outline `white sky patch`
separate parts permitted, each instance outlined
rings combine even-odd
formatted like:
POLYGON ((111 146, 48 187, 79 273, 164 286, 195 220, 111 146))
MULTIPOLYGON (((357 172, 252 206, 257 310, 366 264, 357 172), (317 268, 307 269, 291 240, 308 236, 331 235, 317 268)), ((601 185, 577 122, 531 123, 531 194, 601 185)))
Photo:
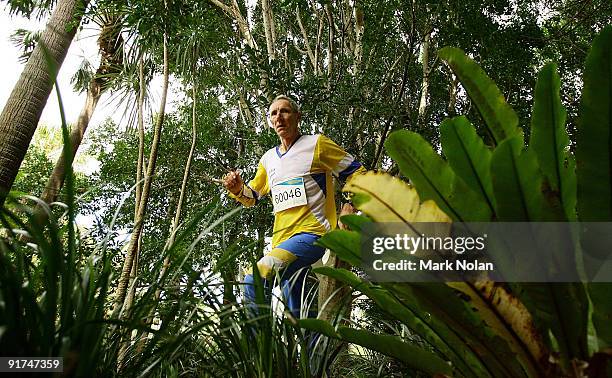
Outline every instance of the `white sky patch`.
MULTIPOLYGON (((78 32, 73 41, 58 75, 58 82, 67 123, 70 125, 76 122, 86 99, 86 92, 78 93, 73 90, 70 80, 74 74, 79 68, 83 59, 89 60, 95 70, 99 63, 97 39, 98 31, 93 23, 89 24, 78 32)), ((0 110, 3 109, 24 68, 24 64, 19 62, 20 51, 10 40, 10 36, 19 28, 35 31, 45 29, 46 19, 38 21, 16 16, 9 16, 8 9, 0 9, 0 50, 2 58, 0 62, 0 72, 4 72, 2 85, 0 87, 0 110)), ((101 98, 90 122, 83 144, 78 151, 86 151, 87 137, 91 130, 105 122, 109 117, 121 128, 126 128, 128 120, 125 109, 135 104, 125 103, 119 105, 115 102, 108 102, 112 95, 106 92, 101 98)), ((39 123, 53 127, 61 128, 61 119, 57 95, 55 89, 51 92, 39 123)), ((166 113, 173 112, 186 100, 180 84, 178 80, 171 78, 169 88, 166 107, 166 113)), ((153 112, 158 112, 159 108, 162 88, 162 78, 159 74, 150 83, 151 105, 153 112)), ((99 169, 100 163, 94 157, 88 157, 80 162, 78 156, 74 167, 76 171, 87 175, 91 174, 99 169)), ((94 225, 94 217, 87 215, 78 215, 76 220, 79 225, 88 228, 94 225)), ((120 240, 127 240, 130 233, 126 231, 117 236, 120 240)), ((54 161, 53 156, 49 158, 54 161)))
MULTIPOLYGON (((96 69, 99 62, 97 39, 97 30, 91 27, 91 23, 79 32, 72 43, 58 75, 58 82, 67 123, 71 124, 75 123, 85 102, 86 93, 74 93, 70 80, 79 67, 84 58, 89 60, 96 69)), ((9 38, 17 28, 32 30, 39 30, 44 28, 46 20, 32 21, 23 17, 9 16, 7 9, 1 9, 0 14, 0 47, 3 59, 0 59, 0 71, 5 73, 2 86, 0 86, 0 108, 3 108, 24 67, 18 60, 21 53, 12 43, 9 38)), ((123 117, 126 107, 134 104, 123 104, 109 103, 110 93, 105 93, 101 98, 97 108, 90 122, 90 129, 104 122, 107 118, 111 118, 116 123, 124 127, 128 117, 123 117)), ((60 126, 61 120, 56 92, 54 89, 50 95, 39 123, 56 126, 60 126)), ((174 79, 170 82, 166 112, 171 112, 175 110, 184 98, 180 89, 180 83, 174 79)), ((161 76, 156 76, 150 85, 152 96, 152 108, 154 112, 158 111, 161 94, 162 82, 161 76)))
MULTIPOLYGON (((60 70, 57 81, 59 85, 65 115, 68 125, 75 124, 86 99, 86 92, 78 93, 73 90, 70 80, 74 74, 79 68, 83 60, 87 59, 96 70, 100 60, 98 52, 97 37, 99 31, 95 24, 91 23, 79 31, 75 37, 60 70)), ((14 46, 9 37, 18 29, 34 30, 44 30, 46 19, 38 21, 16 16, 11 17, 6 9, 1 9, 0 14, 0 49, 3 59, 0 59, 0 71, 5 73, 2 86, 0 86, 0 109, 3 109, 8 99, 24 68, 24 64, 19 62, 20 49, 14 46)), ((135 96, 132 97, 134 101, 119 103, 113 97, 111 93, 107 92, 103 94, 90 122, 83 144, 79 150, 84 152, 87 148, 87 135, 96 127, 110 118, 122 129, 128 127, 130 108, 135 108, 135 96)), ((39 123, 58 129, 61 125, 60 109, 55 88, 50 94, 39 123)), ((174 111, 186 100, 180 82, 171 76, 166 107, 166 113, 174 111)), ((158 74, 150 83, 151 105, 153 112, 158 112, 160 103, 162 87, 162 77, 158 74)), ((87 158, 85 162, 75 163, 75 170, 88 175, 98 170, 100 165, 98 161, 92 158, 87 158)), ((58 156, 48 156, 53 162, 58 156)), ((151 119, 149 114, 145 119, 151 119)))

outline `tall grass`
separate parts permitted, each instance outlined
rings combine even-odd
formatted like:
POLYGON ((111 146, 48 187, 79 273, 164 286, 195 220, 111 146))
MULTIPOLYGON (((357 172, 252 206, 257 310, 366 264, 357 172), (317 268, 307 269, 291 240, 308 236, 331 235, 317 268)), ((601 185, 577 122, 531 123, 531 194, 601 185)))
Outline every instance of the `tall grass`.
MULTIPOLYGON (((153 376, 304 377, 323 376, 329 372, 334 359, 342 348, 334 341, 309 333, 295 326, 296 322, 288 313, 282 315, 263 300, 263 284, 256 280, 258 295, 257 311, 235 300, 240 283, 234 281, 231 266, 237 255, 252 255, 251 251, 240 250, 233 244, 214 267, 201 267, 193 261, 212 230, 239 210, 218 216, 223 210, 217 197, 182 227, 173 245, 145 265, 154 281, 147 283, 136 280, 136 297, 132 307, 113 317, 112 310, 114 290, 119 273, 113 267, 114 252, 108 246, 112 234, 93 241, 91 235, 80 231, 75 222, 77 205, 71 161, 67 161, 66 204, 54 204, 53 209, 39 199, 30 196, 12 197, 0 211, 0 356, 28 357, 64 357, 64 376, 153 376), (125 339, 130 341, 119 372, 117 367, 120 346, 125 339), (169 254, 171 263, 161 276, 164 256, 169 254), (159 300, 154 299, 158 288, 162 294, 159 300)), ((70 157, 68 131, 62 113, 65 156, 70 157)), ((306 299, 302 313, 308 313, 313 301, 306 299)), ((107 229, 112 230, 120 208, 107 229)), ((316 290, 311 290, 308 298, 316 298, 316 290)))
MULTIPOLYGON (((260 297, 256 316, 250 307, 236 302, 224 303, 223 290, 229 289, 217 273, 224 265, 202 270, 190 262, 190 258, 198 249, 198 244, 209 231, 232 213, 220 218, 216 217, 218 203, 212 203, 186 225, 169 252, 172 262, 165 275, 143 290, 139 290, 132 308, 117 319, 110 316, 116 272, 112 268, 112 254, 106 247, 107 239, 101 240, 93 248, 85 242, 89 236, 77 232, 74 225, 74 212, 66 211, 58 217, 45 205, 39 203, 48 213, 48 220, 42 224, 37 222, 33 206, 20 205, 12 211, 3 209, 0 213, 3 228, 0 240, 0 356, 64 356, 64 376, 110 376, 118 374, 122 376, 196 376, 267 377, 271 376, 294 377, 321 376, 330 363, 325 357, 330 346, 326 340, 318 340, 297 327, 289 314, 281 316, 260 297), (131 338, 123 370, 116 372, 120 341, 124 337, 131 338), (155 314, 156 323, 150 328, 144 320, 151 313, 155 314), (157 288, 162 288, 163 294, 158 302, 152 299, 157 288), (193 240, 188 248, 180 248, 191 236, 193 240), (199 235, 194 235, 195 229, 202 229, 199 235), (25 220, 15 213, 26 214, 25 220)), ((158 274, 163 263, 161 254, 152 271, 158 274)), ((259 292, 264 286, 257 280, 259 292)), ((235 281, 231 286, 240 287, 235 281)))

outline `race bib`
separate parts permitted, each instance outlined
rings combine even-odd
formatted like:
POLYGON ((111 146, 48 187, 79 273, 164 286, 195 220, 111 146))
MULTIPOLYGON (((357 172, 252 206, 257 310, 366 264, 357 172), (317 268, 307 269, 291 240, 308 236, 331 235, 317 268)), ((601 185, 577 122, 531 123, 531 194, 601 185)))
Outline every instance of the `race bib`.
POLYGON ((272 200, 274 208, 274 213, 276 213, 291 208, 299 206, 306 205, 307 201, 303 177, 299 177, 286 180, 276 185, 272 189, 272 200))

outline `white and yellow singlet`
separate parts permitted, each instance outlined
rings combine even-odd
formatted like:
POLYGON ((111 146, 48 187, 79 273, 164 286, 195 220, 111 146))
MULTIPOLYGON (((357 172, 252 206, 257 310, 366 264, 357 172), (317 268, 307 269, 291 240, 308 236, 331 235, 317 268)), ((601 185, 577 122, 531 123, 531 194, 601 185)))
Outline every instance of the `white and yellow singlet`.
POLYGON ((260 160, 255 177, 247 184, 238 195, 229 194, 245 206, 253 206, 263 196, 270 192, 275 214, 272 244, 272 249, 295 234, 306 233, 321 235, 336 227, 336 210, 334 196, 333 175, 343 181, 356 172, 365 172, 363 166, 335 143, 323 135, 301 135, 286 152, 282 153, 278 146, 267 151, 260 160))

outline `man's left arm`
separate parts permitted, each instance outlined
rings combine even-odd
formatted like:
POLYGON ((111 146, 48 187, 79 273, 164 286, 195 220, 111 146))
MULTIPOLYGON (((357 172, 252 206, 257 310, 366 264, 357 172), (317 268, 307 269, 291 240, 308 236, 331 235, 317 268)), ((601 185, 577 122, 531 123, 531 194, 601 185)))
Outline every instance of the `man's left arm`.
MULTIPOLYGON (((355 175, 366 173, 366 168, 350 154, 344 150, 330 139, 321 134, 317 143, 317 158, 321 163, 325 169, 331 171, 334 176, 338 177, 341 182, 344 183, 351 179, 355 175)), ((339 216, 341 216, 355 213, 356 211, 350 200, 342 205, 339 216)), ((338 225, 340 229, 346 229, 345 225, 338 221, 338 225)))
POLYGON ((360 162, 330 139, 321 134, 317 142, 316 152, 317 156, 316 157, 325 170, 331 171, 334 176, 338 177, 341 182, 346 182, 354 174, 361 174, 366 172, 366 170, 360 162))

